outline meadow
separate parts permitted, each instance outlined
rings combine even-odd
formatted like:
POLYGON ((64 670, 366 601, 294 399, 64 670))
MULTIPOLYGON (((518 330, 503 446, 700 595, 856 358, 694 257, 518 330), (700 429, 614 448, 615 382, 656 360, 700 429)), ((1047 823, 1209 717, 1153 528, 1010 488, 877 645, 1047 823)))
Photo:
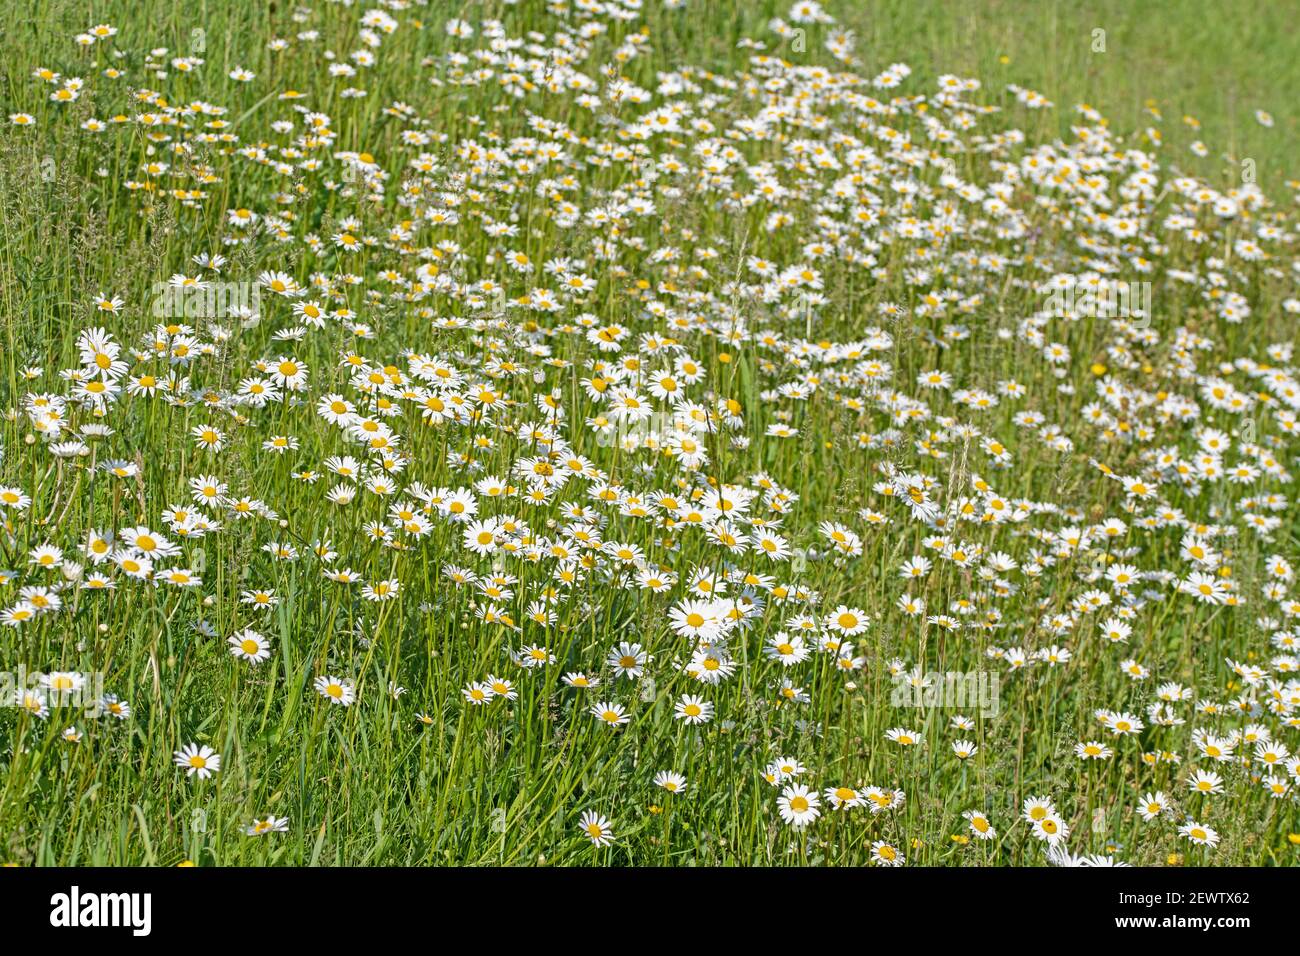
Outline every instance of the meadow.
POLYGON ((690 0, 49 3, 0 17, 0 863, 8 865, 1296 866, 1300 853, 1299 501, 1293 500, 1300 419, 1297 127, 1300 63, 1295 4, 705 2, 690 0))

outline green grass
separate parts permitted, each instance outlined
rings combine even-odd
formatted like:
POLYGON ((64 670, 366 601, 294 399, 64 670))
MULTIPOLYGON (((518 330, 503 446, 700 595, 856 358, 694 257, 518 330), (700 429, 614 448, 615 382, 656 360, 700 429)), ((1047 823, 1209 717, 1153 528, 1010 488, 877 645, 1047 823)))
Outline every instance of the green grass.
MULTIPOLYGON (((1233 712, 1247 688, 1226 660, 1260 665, 1283 687, 1289 677, 1269 641, 1286 607, 1264 591, 1271 555, 1296 559, 1295 443, 1271 405, 1241 416, 1213 408, 1184 364, 1255 394, 1267 384, 1217 365, 1246 357, 1296 374, 1291 357, 1268 358, 1267 345, 1293 342, 1294 242, 1271 242, 1272 263, 1211 261, 1272 216, 1287 231, 1300 85, 1294 4, 828 4, 858 39, 856 72, 869 79, 899 60, 915 71, 893 94, 932 95, 941 74, 981 78, 971 101, 1000 107, 977 131, 1024 131, 1008 160, 1085 124, 1074 103, 1100 109, 1118 143, 1223 191, 1239 187, 1246 157, 1274 206, 1222 223, 1202 210, 1203 246, 1159 225, 1184 202, 1166 191, 1150 199, 1154 342, 1115 322, 1053 320, 1044 336, 1072 350, 1058 377, 1016 323, 1043 307, 1036 285, 1057 271, 1089 269, 1059 195, 1023 182, 1010 201, 1024 214, 1028 238, 958 237, 929 251, 927 282, 907 282, 912 245, 884 241, 875 265, 823 258, 824 304, 786 294, 775 305, 734 284, 750 254, 786 267, 809 261, 803 245, 826 238, 813 204, 844 173, 792 168, 774 140, 736 143, 744 164, 770 163, 790 193, 786 228, 764 229, 774 205, 726 206, 727 190, 671 195, 648 183, 655 214, 564 228, 535 168, 465 185, 459 143, 529 136, 528 110, 595 142, 670 96, 588 112, 567 95, 432 83, 447 52, 478 47, 483 19, 501 17, 510 36, 553 35, 566 22, 536 2, 411 6, 357 78, 329 79, 323 49, 344 60, 358 48, 360 5, 320 4, 299 24, 290 5, 145 3, 49 3, 0 18, 3 114, 30 113, 33 125, 0 129, 0 448, 0 488, 21 488, 31 505, 0 512, 0 607, 65 578, 28 557, 48 543, 88 576, 87 532, 146 526, 176 542, 199 587, 143 583, 116 571, 113 593, 64 587, 62 609, 0 632, 0 671, 80 671, 131 705, 129 719, 0 709, 0 863, 300 865, 866 864, 882 840, 919 865, 1041 865, 1046 854, 1019 816, 1026 797, 1048 796, 1071 829, 1069 851, 1144 863, 1294 865, 1300 824, 1294 797, 1271 799, 1253 767, 1200 758, 1191 731, 1225 735, 1257 723, 1294 751, 1296 713, 1233 712), (469 553, 458 525, 435 513, 424 536, 389 530, 400 549, 377 544, 367 529, 423 487, 462 489, 487 476, 522 486, 514 469, 535 453, 519 428, 542 420, 537 401, 556 392, 566 412, 561 438, 627 491, 688 496, 766 476, 799 497, 780 526, 797 559, 728 553, 701 527, 618 513, 575 478, 543 506, 479 493, 479 515, 515 515, 553 543, 578 504, 601 516, 600 540, 628 544, 684 580, 662 595, 628 586, 626 568, 605 552, 573 587, 555 584, 555 560, 469 553), (154 355, 153 289, 205 252, 229 255, 222 278, 249 283, 265 270, 362 278, 309 297, 352 310, 375 334, 361 339, 337 320, 285 342, 291 301, 266 292, 261 321, 219 338, 198 318, 188 394, 66 405, 70 430, 101 421, 113 434, 87 439, 88 454, 59 458, 36 432, 28 395, 71 394, 81 330, 103 325, 120 345, 129 376, 167 376, 170 334, 154 355), (347 355, 409 384, 408 351, 442 356, 465 380, 509 398, 484 421, 425 423, 419 403, 393 396, 402 467, 394 494, 327 502, 329 456, 377 460, 313 411, 327 393, 374 411, 379 390, 353 378, 347 355), (702 405, 733 399, 741 414, 700 431, 706 464, 610 445, 585 423, 608 410, 583 387, 598 363, 641 359, 632 381, 666 365, 639 337, 673 335, 704 372, 684 393, 702 405), (1167 505, 1202 525, 1241 606, 1207 606, 1155 580, 1126 645, 1106 646, 1090 611, 1065 635, 1042 623, 1096 587, 1096 569, 1122 563, 1187 577, 1179 528, 1141 529, 1140 520, 1167 505), (950 521, 954 540, 1014 557, 1010 595, 924 545, 934 532, 881 490, 887 463, 928 479, 941 507, 975 496, 982 477, 1004 498, 1056 506, 1015 525, 950 521), (681 669, 693 650, 667 619, 700 567, 771 575, 792 597, 733 583, 764 606, 729 643, 735 674, 705 687, 681 669), (1166 395, 1183 396, 1238 445, 1267 445, 1284 469, 1248 483, 1160 481, 1157 498, 1137 500, 1090 462, 1151 481, 1151 450, 1197 451, 1192 425, 1159 413, 1166 395), (901 807, 831 809, 804 831, 783 825, 765 768, 784 756, 802 762, 801 784, 903 790, 901 807), (821 650, 789 669, 763 655, 764 645, 802 613, 822 621, 841 603, 871 616, 848 671, 821 650), (888 668, 896 658, 925 671, 997 675, 999 708, 897 705, 888 668), (335 141, 302 149, 321 169, 279 172, 238 155, 239 146, 290 142, 270 124, 303 119, 279 94, 291 88, 328 117, 335 141), (190 479, 212 474, 275 513, 242 518, 227 504, 202 509, 222 526, 202 536, 166 531, 165 510, 192 505, 190 479), (201 116, 186 130, 137 122, 140 89, 220 106, 236 144, 202 140, 201 116), (410 278, 428 260, 463 282, 493 281, 509 295, 478 310, 452 295, 394 300, 384 270, 410 278), (310 368, 301 403, 231 406, 240 382, 286 355, 310 368), (539 264, 558 255, 578 260, 596 286, 549 316, 512 303, 534 286, 559 287, 539 264), (978 411, 914 383, 935 368, 969 389, 1015 378, 1028 394, 978 411), (1042 534, 1114 519, 1127 526, 1027 575, 1042 534), (886 349, 828 360, 764 345, 753 332, 777 331, 785 342, 861 343, 872 325, 892 333, 886 349), (928 406, 930 417, 896 421, 870 397, 866 357, 891 365, 891 386, 928 406), (1245 324, 1228 323, 1180 272, 1221 272, 1254 311, 1245 324), (999 610, 1001 629, 947 628, 897 609, 902 593, 925 598, 930 616, 999 610), (228 210, 285 217, 284 232, 227 249, 228 210), (375 603, 321 575, 327 566, 402 584, 398 598, 375 603), (1145 711, 1164 681, 1196 688, 1174 726, 1155 726, 1145 711), (1135 391, 1109 430, 1084 420, 1099 381, 1135 391), (493 600, 451 580, 450 567, 512 574, 511 597, 493 600), (193 741, 218 751, 222 768, 207 781, 185 776, 172 754, 193 741), (986 650, 1060 646, 1072 660, 1012 670, 986 650), (602 352, 573 324, 583 312, 631 330, 618 351, 602 352), (193 50, 198 28, 206 63, 187 75, 152 76, 144 55, 163 46, 162 63, 193 50), (619 641, 638 641, 651 658, 639 680, 617 677, 605 659, 619 641), (1244 496, 1287 495, 1270 537, 1249 528, 1244 496), (389 177, 374 202, 348 170, 345 152, 370 154, 389 177), (267 639, 270 656, 255 666, 230 655, 226 638, 249 626, 267 639), (512 680, 516 698, 472 707, 461 691, 492 674, 512 680), (818 524, 839 521, 862 537, 862 554, 836 561, 818 524), (415 215, 444 190, 463 199, 460 224, 436 227, 415 215), (87 81, 75 103, 53 104, 39 67, 87 81), (1060 452, 1012 418, 1032 409, 1074 444, 1060 452), (1145 729, 1113 737, 1095 719, 1099 707, 1141 716, 1145 729), (684 693, 704 695, 715 716, 697 727, 673 718, 684 693), (356 703, 334 707, 312 685, 326 675, 354 682, 356 703), (595 849, 578 825, 587 810, 612 820, 615 842, 595 849), (1169 793, 1177 812, 1146 824, 1134 807, 1151 790, 1169 793), (329 239, 352 214, 374 246, 342 252, 329 239), (1184 813, 1220 833, 1213 851, 1177 836, 1184 813), (552 586, 561 590, 549 626, 527 620, 529 605, 552 586), (629 724, 606 728, 588 709, 606 699, 627 708, 629 724), (421 151, 444 165, 399 203, 421 151), (1190 794, 1192 768, 1218 771, 1225 794, 1190 794), (252 839, 241 828, 268 815, 288 818, 288 831, 252 839), (933 288, 966 300, 943 315, 917 310, 933 288), (84 51, 71 38, 101 21, 120 32, 84 51), (671 324, 645 308, 652 300, 711 321, 671 324), (966 810, 988 813, 998 838, 970 839, 966 810), (266 612, 240 602, 246 589, 273 589, 280 604, 266 612), (909 587, 898 567, 924 553, 935 568, 909 587), (964 249, 1012 261, 1000 273, 968 267, 964 249), (1025 110, 1007 84, 1041 92, 1056 108, 1025 110), (1080 761, 1073 748, 1094 739, 1115 749, 1110 760, 1080 761), (213 425, 225 434, 219 453, 197 447, 192 430, 213 425), (687 777, 687 792, 670 795, 651 781, 665 769, 687 777), (448 38, 443 25, 457 15, 479 29, 472 41, 448 38), (924 733, 925 745, 904 748, 884 737, 895 726, 924 733), (274 53, 266 44, 311 28, 320 39, 274 53), (513 655, 543 645, 555 663, 527 669, 513 655), (489 236, 480 215, 518 224, 516 238, 489 236), (561 680, 571 670, 602 678, 601 687, 576 691, 561 680), (987 434, 1014 456, 1004 469, 979 443, 987 434), (813 375, 819 386, 803 399, 776 391, 813 375), (441 328, 432 319, 476 315, 481 327, 441 328), (1197 352, 1176 341, 1180 326, 1211 341, 1197 352), (1131 656, 1153 672, 1139 683, 1119 669, 1131 656), (780 699, 785 677, 809 694, 807 704, 780 699), (612 264, 597 253, 614 238, 632 237, 612 264), (301 444, 283 456, 262 448, 280 434, 301 444), (502 261, 514 249, 532 258, 526 275, 502 261), (980 746, 966 762, 951 752, 958 737, 980 746), (135 462, 139 473, 119 478, 99 465, 135 462), (263 548, 291 544, 300 557, 278 561, 263 548), (96 308, 101 294, 126 300, 114 315, 96 308), (91 135, 81 122, 132 117, 91 135), (913 312, 901 321, 880 316, 891 301, 913 312), (405 219, 418 220, 405 240, 385 237, 405 219), (435 135, 424 147, 402 142, 411 129, 435 135), (400 100, 423 124, 385 112, 400 100), (257 74, 249 84, 227 78, 238 65, 257 74), (483 620, 489 602, 511 621, 483 620), (338 558, 312 553, 327 538, 338 558)), ((596 38, 579 66, 603 91, 609 68, 645 88, 684 64, 739 81, 739 93, 700 77, 717 135, 761 104, 744 94, 753 37, 791 64, 840 71, 815 25, 798 51, 765 28, 788 9, 769 2, 665 8, 657 2, 596 38), (619 65, 618 49, 646 26, 649 49, 619 65)), ((588 212, 647 173, 569 142, 570 200, 588 212)), ((939 168, 890 162, 870 188, 888 204, 901 177, 941 193, 939 168)), ((843 104, 820 105, 826 129, 786 128, 790 140, 847 132, 884 151, 843 104)), ((959 176, 985 188, 997 178, 985 153, 951 152, 959 176)), ((690 165, 696 132, 650 142, 690 165)), ((884 120, 932 149, 916 114, 884 120)))

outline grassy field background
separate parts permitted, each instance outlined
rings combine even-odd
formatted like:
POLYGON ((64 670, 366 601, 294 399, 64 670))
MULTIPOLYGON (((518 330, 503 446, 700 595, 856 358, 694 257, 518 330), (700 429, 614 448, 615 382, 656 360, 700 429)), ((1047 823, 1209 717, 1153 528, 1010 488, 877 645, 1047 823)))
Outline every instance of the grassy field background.
MULTIPOLYGON (((0 666, 98 671, 135 712, 122 726, 82 727, 86 740, 69 746, 55 720, 0 710, 0 861, 22 864, 865 864, 881 842, 923 865, 1041 864, 1044 854, 1016 818, 1027 795, 1052 794, 1075 832, 1070 849, 1151 864, 1192 862, 1295 865, 1296 801, 1274 801, 1239 779, 1245 797, 1190 797, 1224 837, 1216 854, 1147 828, 1131 809, 1140 792, 1160 787, 1183 796, 1186 767, 1142 767, 1136 743, 1114 762, 1078 764, 1074 743, 1100 735, 1095 708, 1146 705, 1108 648, 1077 649, 1073 668, 1006 683, 1001 714, 970 733, 981 749, 968 763, 952 759, 944 711, 902 715, 891 706, 887 662, 899 655, 942 671, 981 667, 983 645, 910 626, 896 614, 898 564, 920 550, 921 529, 868 536, 866 556, 847 570, 815 562, 804 579, 826 605, 866 608, 879 623, 858 639, 867 664, 848 692, 831 656, 817 655, 804 673, 813 709, 793 718, 769 699, 783 672, 751 645, 742 680, 719 689, 715 722, 691 728, 673 719, 673 703, 691 684, 667 665, 683 652, 664 623, 668 601, 589 583, 542 638, 561 661, 539 672, 506 670, 521 640, 446 580, 445 564, 467 563, 458 529, 442 524, 414 551, 397 553, 366 542, 364 522, 384 519, 385 503, 366 499, 341 518, 294 471, 340 452, 334 433, 288 405, 263 410, 215 459, 194 446, 189 430, 210 420, 201 401, 180 410, 157 400, 125 402, 113 412, 114 456, 139 461, 140 479, 114 481, 45 455, 21 407, 27 392, 62 389, 56 370, 78 365, 77 332, 99 323, 134 346, 152 329, 148 289, 220 245, 228 207, 273 211, 276 179, 212 153, 216 179, 200 209, 123 190, 149 156, 138 124, 92 144, 32 73, 42 67, 92 79, 109 61, 71 41, 94 23, 113 23, 136 87, 152 84, 140 61, 153 46, 178 56, 202 42, 203 70, 157 82, 172 103, 203 100, 224 105, 242 142, 270 139, 269 121, 293 116, 275 91, 329 89, 306 103, 334 118, 339 150, 370 151, 392 171, 407 157, 384 107, 401 99, 453 140, 482 135, 471 115, 524 135, 516 104, 498 91, 431 87, 422 63, 454 47, 441 27, 448 17, 505 19, 512 35, 555 27, 539 4, 467 3, 407 7, 360 99, 340 99, 313 55, 272 53, 266 42, 312 27, 341 52, 355 47, 362 7, 317 3, 307 25, 293 21, 296 4, 227 2, 0 5, 0 113, 31 112, 36 129, 0 132, 0 408, 16 410, 1 423, 0 485, 24 487, 35 503, 8 523, 0 569, 26 566, 29 550, 54 539, 71 555, 88 528, 160 527, 162 510, 189 501, 188 479, 215 471, 288 522, 236 524, 186 549, 192 567, 200 550, 205 585, 198 593, 123 585, 107 602, 0 634, 0 666), (765 765, 787 754, 810 765, 819 784, 902 788, 908 800, 893 813, 826 813, 806 840, 781 827, 765 765), (575 702, 560 673, 599 669, 613 642, 640 640, 664 665, 649 688, 605 677, 636 718, 626 731, 601 727, 586 711, 605 687, 575 702), (375 604, 323 587, 315 565, 273 561, 258 548, 283 536, 304 545, 325 534, 365 580, 401 579, 401 600, 375 604), (193 740, 222 754, 223 769, 206 782, 184 777, 171 755, 193 740), (518 699, 481 708, 464 704, 465 683, 503 672, 515 682, 518 699), (254 670, 227 654, 226 636, 253 624, 270 640, 271 656, 254 670), (312 681, 336 673, 356 682, 360 703, 345 709, 323 703, 312 681), (884 744, 885 729, 916 720, 932 743, 916 754, 884 744), (594 849, 578 819, 590 809, 613 819, 615 843, 594 849), (972 841, 959 811, 979 807, 990 815, 1001 837, 972 841), (301 456, 268 457, 260 443, 289 429, 303 442, 301 456), (240 591, 272 586, 282 603, 251 618, 240 591), (690 782, 685 795, 665 795, 649 782, 657 770, 679 770, 690 782), (242 829, 269 814, 289 818, 289 832, 251 839, 242 829), (120 293, 127 310, 105 321, 93 303, 120 293), (238 65, 258 74, 246 87, 225 78, 238 65), (45 369, 39 384, 23 380, 28 366, 45 369)), ((931 91, 939 74, 980 77, 982 100, 1015 109, 1008 82, 1039 91, 1057 107, 1007 117, 1034 143, 1070 133, 1076 101, 1098 108, 1124 143, 1145 148, 1148 127, 1162 131, 1160 159, 1225 190, 1239 184, 1241 160, 1255 159, 1260 184, 1280 209, 1293 208, 1300 142, 1300 6, 1293 3, 828 3, 826 7, 855 34, 864 77, 902 60, 916 71, 905 89, 931 91)), ((759 396, 787 379, 786 370, 711 336, 689 342, 718 393, 743 397, 750 447, 717 456, 725 483, 765 471, 801 496, 798 535, 882 505, 869 495, 873 460, 849 438, 862 425, 828 400, 790 408, 759 396), (799 441, 764 441, 764 427, 788 419, 802 427, 799 441)), ((273 321, 235 338, 228 362, 195 372, 195 387, 232 390, 253 360, 294 350, 313 370, 311 398, 350 386, 337 355, 352 347, 383 367, 411 348, 457 354, 468 376, 481 368, 481 337, 375 307, 376 338, 355 342, 337 328, 300 343, 272 340, 273 321)), ((1183 606, 1172 593, 1143 612, 1143 648, 1205 696, 1242 692, 1223 659, 1269 653, 1251 610, 1183 606)), ((654 55, 629 62, 626 74, 653 88, 656 69, 684 61, 725 75, 746 65, 741 37, 761 37, 784 55, 764 25, 789 7, 767 1, 642 10, 654 55)), ((903 385, 941 363, 958 375, 1024 379, 1047 414, 1073 425, 1084 398, 1060 397, 1051 374, 1020 353, 943 352, 917 336, 891 354, 903 385)), ((1080 525, 1122 512, 1123 496, 1078 454, 1063 465, 1027 444, 1004 493, 1049 500, 1075 489, 1080 525)), ((1187 308, 1227 360, 1294 338, 1294 320, 1278 306, 1293 284, 1258 274, 1257 323, 1223 327, 1187 308)), ((815 332, 837 342, 856 339, 870 310, 909 291, 850 279, 834 287, 815 332)), ((470 484, 445 458, 463 437, 423 428, 413 409, 396 420, 426 485, 470 484)), ((593 311, 643 332, 650 328, 628 283, 663 278, 649 265, 629 275, 600 275, 593 311)), ((243 270, 378 272, 385 258, 293 257, 265 240, 243 270)), ((1059 578, 1030 583, 1008 614, 1018 626, 1077 597, 1073 563, 1059 578)), ((553 386, 562 389, 578 424, 595 412, 570 369, 521 379, 514 395, 524 410, 553 386)), ((661 461, 643 473, 589 438, 570 437, 582 452, 635 485, 663 489, 678 475, 661 461)), ((1090 390, 1106 344, 1077 329, 1067 383, 1090 390)), ((733 250, 744 223, 703 205, 680 221, 733 250)), ((970 576, 944 564, 926 586, 936 613, 971 591, 970 576)), ((1297 551, 1297 505, 1290 501, 1276 542, 1243 544, 1243 562, 1297 551)), ((322 191, 305 199, 306 221, 325 237, 353 206, 322 191)), ((519 240, 534 260, 586 251, 543 223, 519 240)), ((703 541, 667 553, 648 531, 639 543, 683 573, 717 558, 703 541)), ((461 240, 476 278, 510 272, 484 266, 494 245, 466 229, 461 240)), ((1143 569, 1180 570, 1176 535, 1142 553, 1143 569)), ((520 448, 511 440, 484 452, 485 474, 506 474, 520 448)), ((1151 728, 1142 750, 1188 745, 1185 728, 1151 728)), ((139 109, 120 88, 94 103, 100 117, 139 109)), ((784 265, 799 259, 799 245, 782 237, 765 253, 784 265)), ((1154 388, 1188 388, 1161 366, 1140 380, 1154 388)), ((562 117, 587 135, 602 135, 596 123, 567 106, 562 117)), ((1032 311, 1036 297, 1025 290, 1006 299, 1008 314, 1032 311)), ((1203 517, 1209 504, 1174 492, 1173 503, 1203 517)), ((589 172, 593 189, 624 185, 604 169, 589 172)), ((576 338, 572 359, 582 368, 599 356, 576 338)), ((369 224, 380 230, 400 217, 389 202, 369 224)), ((1114 466, 1138 468, 1136 452, 1115 448, 1114 466)), ((544 587, 546 574, 525 575, 518 592, 544 587)), ((342 291, 350 308, 369 308, 359 291, 342 291)), ((1016 434, 1004 407, 992 430, 1016 434)), ((659 220, 639 227, 654 249, 659 220)), ((1196 445, 1176 426, 1161 438, 1196 445)), ((944 481, 957 472, 952 458, 935 473, 944 481)), ((807 62, 833 63, 816 44, 807 62)))

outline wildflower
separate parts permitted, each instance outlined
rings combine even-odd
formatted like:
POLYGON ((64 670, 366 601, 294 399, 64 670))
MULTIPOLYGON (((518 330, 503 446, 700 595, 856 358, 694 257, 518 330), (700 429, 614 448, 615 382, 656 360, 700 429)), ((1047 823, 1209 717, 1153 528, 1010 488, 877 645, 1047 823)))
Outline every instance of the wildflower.
POLYGON ((996 837, 996 831, 986 816, 981 812, 974 810, 963 811, 962 817, 967 820, 970 828, 975 837, 982 840, 989 840, 996 837))
POLYGON ((593 811, 586 811, 582 815, 578 824, 583 833, 595 846, 600 847, 606 846, 612 843, 614 838, 612 824, 605 816, 593 811))
POLYGON ((782 820, 795 828, 801 828, 813 822, 820 814, 818 795, 802 784, 791 784, 784 788, 777 802, 782 820))
POLYGON ((625 709, 620 705, 606 701, 602 701, 590 707, 590 713, 605 724, 614 727, 627 724, 631 717, 625 713, 625 709))
POLYGON ((872 843, 871 848, 871 861, 877 865, 887 867, 902 867, 905 863, 905 856, 894 845, 883 840, 879 840, 872 843))
POLYGON ((713 711, 713 705, 698 696, 685 694, 674 704, 674 716, 688 724, 696 725, 706 723, 711 719, 713 711))
POLYGON ((200 780, 206 779, 221 770, 221 756, 206 745, 200 745, 196 743, 191 743, 184 746, 174 754, 174 760, 177 766, 185 769, 187 776, 198 776, 200 780))
POLYGON ((263 636, 250 628, 246 628, 228 638, 231 653, 235 656, 255 664, 262 662, 270 657, 270 644, 263 636))
POLYGON ((1186 837, 1191 843, 1202 846, 1216 847, 1220 839, 1219 834, 1212 828, 1190 819, 1178 828, 1179 835, 1186 837))
POLYGON ((270 815, 261 819, 254 819, 253 823, 244 828, 245 834, 249 836, 264 836, 271 833, 282 832, 287 832, 289 828, 289 819, 285 817, 277 817, 270 815))
POLYGON ((675 794, 683 793, 687 787, 686 778, 680 774, 672 771, 659 771, 654 778, 654 785, 675 794))
POLYGON ((355 688, 351 682, 340 678, 329 676, 321 676, 316 678, 313 684, 315 690, 332 704, 343 706, 350 706, 356 699, 355 688))

